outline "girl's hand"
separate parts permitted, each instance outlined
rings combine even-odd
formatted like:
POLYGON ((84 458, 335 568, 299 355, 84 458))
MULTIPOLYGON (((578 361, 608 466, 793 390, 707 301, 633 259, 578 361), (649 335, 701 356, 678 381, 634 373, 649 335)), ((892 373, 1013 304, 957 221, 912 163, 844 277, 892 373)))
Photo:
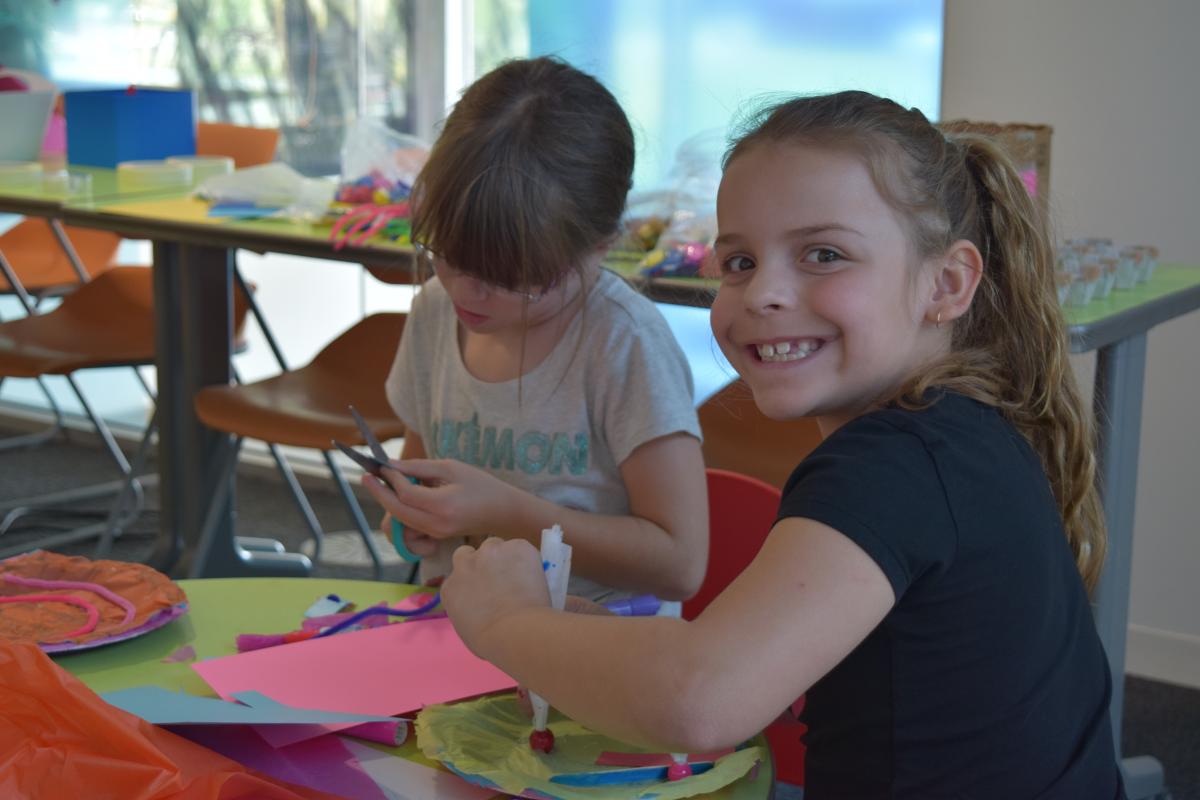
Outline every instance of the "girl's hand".
MULTIPOLYGON (((403 534, 404 545, 412 554, 424 558, 436 554, 439 540, 414 529, 406 525, 403 534)), ((392 542, 391 514, 385 512, 379 526, 380 531, 388 541, 392 542)))
POLYGON ((550 606, 550 598, 539 551, 530 543, 520 539, 508 540, 489 538, 477 549, 463 545, 454 552, 452 572, 442 585, 442 602, 459 636, 476 655, 486 659, 491 649, 489 638, 500 619, 525 609, 550 606))
POLYGON ((410 527, 436 539, 487 534, 498 520, 510 516, 513 507, 525 493, 480 469, 456 460, 415 460, 391 461, 391 468, 383 471, 387 484, 369 476, 364 476, 363 483, 379 503, 392 515, 410 527), (418 479, 420 484, 410 484, 409 477, 418 479))

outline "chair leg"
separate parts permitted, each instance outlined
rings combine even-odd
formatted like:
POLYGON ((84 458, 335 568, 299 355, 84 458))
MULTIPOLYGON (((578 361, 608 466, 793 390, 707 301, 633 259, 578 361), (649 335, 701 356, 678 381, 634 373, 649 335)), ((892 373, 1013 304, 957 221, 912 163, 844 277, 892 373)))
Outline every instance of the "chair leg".
POLYGON ((375 544, 374 537, 356 498, 346 481, 342 472, 332 457, 330 451, 322 451, 323 456, 347 507, 350 512, 360 536, 367 549, 373 565, 373 575, 376 580, 381 579, 383 566, 381 557, 375 544))
POLYGON ((275 548, 255 550, 246 547, 243 541, 253 545, 265 541, 260 539, 243 539, 235 536, 227 551, 223 543, 216 541, 216 530, 220 521, 222 509, 231 497, 232 482, 242 441, 238 436, 231 445, 222 447, 223 451, 214 461, 218 479, 217 486, 188 570, 188 578, 269 576, 288 577, 306 577, 311 573, 312 563, 307 556, 298 553, 280 552, 275 548))
MULTIPOLYGON (((36 446, 56 437, 64 428, 63 416, 60 408, 42 377, 38 376, 34 378, 48 405, 54 417, 53 423, 40 431, 34 433, 17 435, 0 440, 0 452, 10 450, 36 446)), ((23 304, 33 304, 25 306, 27 315, 37 311, 43 298, 26 296, 23 300, 23 304)), ((0 375, 0 388, 7 377, 0 375)), ((11 266, 7 270, 1 269, 6 274, 11 274, 11 266)), ((0 259, 4 259, 1 252, 0 259)))
POLYGON ((7 531, 18 519, 40 508, 72 504, 99 497, 123 492, 126 482, 131 480, 135 503, 135 510, 131 512, 130 519, 140 513, 144 500, 144 491, 139 478, 131 475, 130 465, 108 427, 89 402, 72 375, 64 375, 100 437, 109 455, 116 464, 122 475, 121 480, 98 485, 49 493, 33 497, 13 498, 0 503, 0 510, 8 510, 8 514, 0 523, 0 535, 7 531))
MULTIPOLYGON (((16 449, 21 449, 33 447, 55 438, 63 431, 64 423, 61 410, 42 378, 38 377, 34 379, 42 392, 54 417, 53 422, 46 427, 36 432, 11 436, 0 441, 0 452, 16 449)), ((1 384, 4 378, 0 378, 1 384)))
MULTIPOLYGON (((98 559, 107 557, 114 540, 120 536, 124 528, 136 517, 136 513, 130 515, 121 513, 130 494, 136 495, 136 477, 145 465, 153 437, 157 430, 158 410, 156 406, 140 443, 130 470, 130 474, 111 507, 93 557, 98 559)), ((142 505, 134 499, 135 510, 142 505)))
POLYGON ((324 533, 307 497, 295 476, 294 472, 276 444, 269 444, 268 447, 301 515, 314 539, 314 550, 311 557, 314 562, 319 562, 324 542, 324 533))

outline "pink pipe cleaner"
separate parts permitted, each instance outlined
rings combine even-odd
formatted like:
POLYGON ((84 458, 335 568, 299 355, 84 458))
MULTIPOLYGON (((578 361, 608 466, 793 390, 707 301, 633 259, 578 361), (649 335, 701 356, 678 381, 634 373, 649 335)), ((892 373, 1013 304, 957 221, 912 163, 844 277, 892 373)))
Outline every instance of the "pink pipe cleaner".
POLYGON ((94 604, 86 600, 68 595, 33 594, 0 597, 0 603, 39 602, 59 602, 74 605, 84 609, 88 615, 88 620, 82 627, 63 635, 63 640, 68 640, 91 633, 97 626, 99 619, 99 611, 94 604))
POLYGON ((136 613, 136 609, 132 602, 118 595, 106 587, 96 583, 30 578, 7 573, 0 576, 4 580, 10 583, 38 588, 57 589, 77 589, 92 592, 116 605, 125 611, 125 616, 120 625, 127 625, 132 621, 136 613))

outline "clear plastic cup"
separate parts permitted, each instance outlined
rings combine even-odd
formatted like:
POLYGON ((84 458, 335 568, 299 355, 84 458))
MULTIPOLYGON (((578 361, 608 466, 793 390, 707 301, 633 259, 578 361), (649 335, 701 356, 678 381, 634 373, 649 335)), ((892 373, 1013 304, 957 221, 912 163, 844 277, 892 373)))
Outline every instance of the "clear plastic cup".
POLYGON ((44 193, 51 197, 67 200, 86 200, 92 197, 92 175, 88 173, 61 170, 44 174, 42 184, 44 193))

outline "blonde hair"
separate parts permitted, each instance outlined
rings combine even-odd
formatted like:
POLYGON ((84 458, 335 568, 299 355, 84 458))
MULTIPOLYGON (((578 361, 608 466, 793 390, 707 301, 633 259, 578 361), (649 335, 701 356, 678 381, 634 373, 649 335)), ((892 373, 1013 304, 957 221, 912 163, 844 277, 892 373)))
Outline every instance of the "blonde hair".
POLYGON ((1097 488, 1092 432, 1069 365, 1067 337, 1054 283, 1054 253, 1048 223, 1006 154, 991 139, 963 133, 942 134, 921 112, 863 92, 791 99, 760 112, 726 155, 725 164, 755 145, 767 142, 810 144, 855 152, 862 157, 883 197, 896 211, 908 231, 915 257, 921 260, 945 254, 953 241, 968 240, 978 248, 985 263, 979 286, 968 312, 952 324, 950 354, 914 377, 890 399, 898 405, 911 408, 926 406, 931 388, 953 391, 996 408, 1028 441, 1041 460, 1059 508, 1079 572, 1090 592, 1100 576, 1106 549, 1105 524, 1097 488))

